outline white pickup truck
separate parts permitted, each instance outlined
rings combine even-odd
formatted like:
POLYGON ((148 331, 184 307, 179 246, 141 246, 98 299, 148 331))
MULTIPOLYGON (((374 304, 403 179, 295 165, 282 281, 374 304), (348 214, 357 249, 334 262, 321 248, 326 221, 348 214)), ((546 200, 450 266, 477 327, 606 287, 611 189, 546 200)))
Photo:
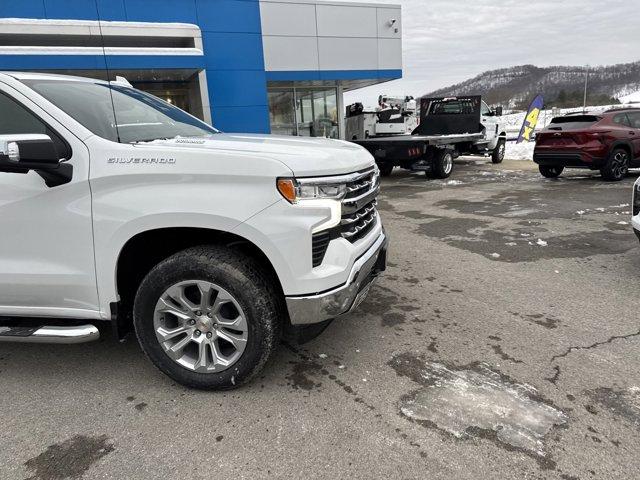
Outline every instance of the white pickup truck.
POLYGON ((76 343, 95 340, 109 323, 120 338, 133 327, 144 352, 160 370, 182 384, 196 388, 221 389, 242 385, 261 369, 284 334, 310 336, 319 333, 327 322, 356 308, 365 297, 375 277, 385 268, 387 241, 376 207, 380 175, 369 152, 352 143, 320 139, 223 134, 192 116, 125 83, 34 73, 0 73, 0 341, 43 343, 76 343))

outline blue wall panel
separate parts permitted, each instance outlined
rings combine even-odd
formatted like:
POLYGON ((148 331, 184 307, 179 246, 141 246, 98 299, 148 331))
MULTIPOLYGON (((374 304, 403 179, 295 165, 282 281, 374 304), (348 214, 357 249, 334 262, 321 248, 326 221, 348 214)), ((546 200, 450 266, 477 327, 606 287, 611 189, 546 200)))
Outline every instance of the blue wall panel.
MULTIPOLYGON (((59 69, 82 70, 105 70, 105 57, 101 55, 1 55, 0 60, 0 70, 44 70, 59 69)), ((139 69, 204 69, 204 57, 194 56, 154 56, 120 55, 107 57, 108 67, 114 69, 132 70, 139 69)))
POLYGON ((6 0, 0 0, 0 17, 9 18, 46 18, 43 0, 20 0, 16 1, 6 0))
POLYGON ((214 121, 214 125, 218 126, 226 132, 255 133, 265 133, 270 131, 269 113, 268 106, 224 107, 213 108, 214 121))
POLYGON ((197 10, 198 20, 201 30, 205 31, 218 32, 261 33, 260 9, 256 7, 257 0, 250 1, 244 0, 197 0, 197 10))
POLYGON ((196 0, 125 0, 125 7, 128 21, 153 22, 163 22, 186 23, 197 24, 196 4, 196 0))
POLYGON ((307 81, 338 80, 370 80, 374 79, 383 80, 399 79, 402 78, 402 70, 334 70, 312 71, 274 71, 266 72, 266 77, 268 81, 307 81))
POLYGON ((127 21, 126 12, 124 0, 98 0, 98 8, 100 15, 100 20, 115 21, 127 21))
POLYGON ((207 70, 207 77, 210 96, 213 105, 229 107, 234 106, 247 106, 266 105, 264 89, 266 82, 265 72, 261 71, 243 71, 207 70))
POLYGON ((104 56, 100 55, 2 55, 0 58, 0 70, 11 70, 15 71, 36 70, 66 69, 87 70, 105 70, 105 64, 104 56))
POLYGON ((270 133, 270 128, 261 29, 259 2, 255 0, 196 0, 197 7, 198 23, 203 33, 203 47, 206 58, 208 87, 212 108, 212 116, 214 125, 224 131, 235 132, 270 133))
POLYGON ((264 62, 262 42, 262 36, 259 34, 243 33, 219 33, 203 32, 203 43, 205 54, 207 57, 207 68, 230 70, 264 70, 264 62))
POLYGON ((85 20, 93 20, 97 19, 97 6, 95 0, 44 0, 45 11, 47 19, 62 19, 85 20))

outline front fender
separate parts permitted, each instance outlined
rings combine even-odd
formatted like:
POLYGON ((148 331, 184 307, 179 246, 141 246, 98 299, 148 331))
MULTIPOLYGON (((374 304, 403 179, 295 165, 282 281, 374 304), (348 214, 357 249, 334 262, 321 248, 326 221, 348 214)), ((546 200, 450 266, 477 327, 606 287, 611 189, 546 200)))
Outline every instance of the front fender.
POLYGON ((117 287, 117 266, 120 255, 127 242, 139 234, 150 231, 175 227, 208 229, 226 232, 231 232, 241 221, 233 218, 215 215, 186 212, 168 212, 142 216, 122 224, 108 236, 102 237, 96 235, 96 270, 101 312, 104 318, 108 318, 111 303, 118 300, 117 287))

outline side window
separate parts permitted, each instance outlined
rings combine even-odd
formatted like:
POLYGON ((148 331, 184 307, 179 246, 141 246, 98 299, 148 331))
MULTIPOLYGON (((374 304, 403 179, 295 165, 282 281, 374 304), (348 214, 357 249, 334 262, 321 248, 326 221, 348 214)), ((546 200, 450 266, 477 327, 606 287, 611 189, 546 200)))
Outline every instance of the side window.
POLYGON ((22 105, 5 94, 0 91, 0 112, 3 112, 0 116, 0 135, 29 134, 43 134, 47 135, 52 139, 61 158, 70 158, 70 149, 66 142, 40 119, 22 105))
POLYGON ((627 114, 629 118, 631 128, 640 129, 640 112, 631 112, 627 114))
POLYGON ((481 114, 482 116, 486 116, 490 115, 491 111, 487 104, 483 101, 482 100, 481 107, 481 114))
POLYGON ((631 126, 631 123, 626 113, 621 113, 623 114, 618 114, 614 116, 613 121, 614 124, 626 126, 631 126))

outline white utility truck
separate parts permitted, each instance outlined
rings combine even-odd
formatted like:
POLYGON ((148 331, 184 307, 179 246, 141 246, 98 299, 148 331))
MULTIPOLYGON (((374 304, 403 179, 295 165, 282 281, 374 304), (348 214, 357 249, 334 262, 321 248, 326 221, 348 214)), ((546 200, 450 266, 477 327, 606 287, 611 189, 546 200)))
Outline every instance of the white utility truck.
POLYGON ((350 105, 346 108, 346 130, 345 138, 352 141, 380 137, 411 134, 418 125, 416 102, 413 97, 392 97, 383 95, 378 98, 378 108, 374 111, 366 111, 362 103, 357 103, 350 105))
POLYGON ((0 73, 0 337, 0 341, 65 344, 96 340, 107 323, 121 337, 132 327, 145 353, 160 370, 182 384, 196 388, 221 389, 242 385, 261 369, 284 334, 304 339, 320 333, 330 320, 349 312, 361 303, 379 272, 385 269, 387 241, 376 207, 380 175, 368 151, 349 142, 259 135, 226 135, 167 103, 122 83, 34 73, 0 73))

